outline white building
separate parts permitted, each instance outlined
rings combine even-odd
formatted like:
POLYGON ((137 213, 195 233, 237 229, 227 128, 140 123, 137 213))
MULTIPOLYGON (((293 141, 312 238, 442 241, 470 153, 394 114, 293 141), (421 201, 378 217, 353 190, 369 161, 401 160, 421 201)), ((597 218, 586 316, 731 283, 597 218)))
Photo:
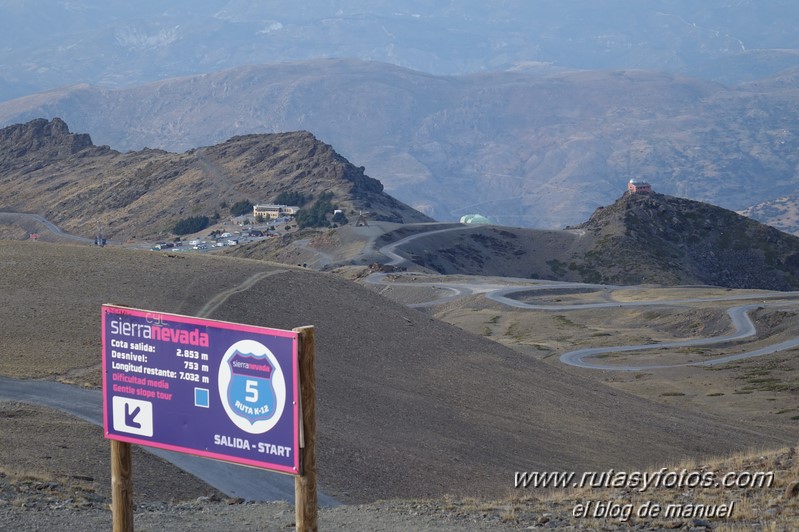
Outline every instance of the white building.
POLYGON ((253 206, 253 215, 256 217, 261 216, 267 219, 274 219, 286 216, 295 216, 300 207, 293 206, 270 204, 258 204, 253 206))

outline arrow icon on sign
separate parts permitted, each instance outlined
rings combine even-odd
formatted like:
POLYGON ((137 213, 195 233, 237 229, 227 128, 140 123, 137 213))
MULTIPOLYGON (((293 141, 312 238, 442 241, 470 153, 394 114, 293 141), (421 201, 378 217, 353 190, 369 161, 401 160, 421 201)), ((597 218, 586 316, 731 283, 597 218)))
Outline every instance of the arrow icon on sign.
POLYGON ((113 427, 116 431, 148 437, 153 437, 153 406, 151 402, 145 401, 119 396, 112 396, 112 405, 113 427))
POLYGON ((130 404, 125 402, 125 424, 129 427, 137 429, 141 428, 141 423, 135 421, 135 419, 142 409, 138 406, 135 407, 131 413, 130 408, 130 404))

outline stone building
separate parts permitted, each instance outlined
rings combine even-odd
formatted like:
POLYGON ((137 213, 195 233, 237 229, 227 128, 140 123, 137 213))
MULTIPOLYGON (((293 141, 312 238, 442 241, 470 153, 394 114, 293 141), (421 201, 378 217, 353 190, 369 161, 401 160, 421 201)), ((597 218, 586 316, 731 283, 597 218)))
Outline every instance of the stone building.
POLYGON ((640 193, 651 193, 652 189, 651 185, 647 182, 635 179, 630 179, 628 186, 628 190, 631 194, 640 193))

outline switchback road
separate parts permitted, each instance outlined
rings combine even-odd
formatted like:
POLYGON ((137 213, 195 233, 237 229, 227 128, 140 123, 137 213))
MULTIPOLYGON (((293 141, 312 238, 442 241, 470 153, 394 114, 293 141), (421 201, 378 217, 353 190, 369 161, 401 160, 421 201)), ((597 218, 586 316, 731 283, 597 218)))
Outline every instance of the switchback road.
MULTIPOLYGON (((726 309, 734 332, 727 335, 648 344, 587 348, 564 353, 559 358, 562 363, 588 369, 619 371, 641 371, 686 366, 711 366, 765 355, 799 346, 799 338, 790 339, 759 349, 698 362, 663 365, 623 365, 603 364, 596 358, 600 355, 610 353, 710 345, 746 339, 755 335, 756 330, 748 312, 758 307, 799 307, 799 301, 766 302, 775 299, 799 299, 799 292, 764 292, 725 296, 675 299, 671 300, 613 301, 609 293, 616 289, 636 290, 633 286, 614 286, 567 282, 517 280, 516 285, 476 282, 425 282, 417 278, 414 282, 386 281, 386 274, 374 273, 366 278, 366 283, 390 286, 428 287, 451 292, 446 296, 422 303, 408 305, 414 307, 430 307, 450 302, 472 294, 483 293, 486 298, 500 304, 517 309, 563 312, 577 310, 629 307, 681 305, 711 302, 739 302, 749 300, 759 300, 758 304, 734 305, 726 309), (511 297, 525 292, 560 289, 564 288, 597 290, 602 293, 603 301, 575 304, 536 304, 524 302, 511 297)), ((398 248, 412 240, 433 234, 470 228, 464 226, 447 228, 409 236, 380 248, 379 252, 389 259, 388 265, 397 266, 408 260, 399 254, 398 248)))

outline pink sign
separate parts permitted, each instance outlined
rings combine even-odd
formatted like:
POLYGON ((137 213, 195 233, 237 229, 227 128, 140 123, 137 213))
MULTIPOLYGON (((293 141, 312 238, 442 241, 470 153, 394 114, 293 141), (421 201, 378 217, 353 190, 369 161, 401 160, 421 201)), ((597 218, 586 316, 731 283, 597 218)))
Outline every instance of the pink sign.
POLYGON ((299 434, 298 334, 294 332, 103 304, 102 313, 104 426, 107 438, 213 458, 295 475, 301 474, 299 434))

